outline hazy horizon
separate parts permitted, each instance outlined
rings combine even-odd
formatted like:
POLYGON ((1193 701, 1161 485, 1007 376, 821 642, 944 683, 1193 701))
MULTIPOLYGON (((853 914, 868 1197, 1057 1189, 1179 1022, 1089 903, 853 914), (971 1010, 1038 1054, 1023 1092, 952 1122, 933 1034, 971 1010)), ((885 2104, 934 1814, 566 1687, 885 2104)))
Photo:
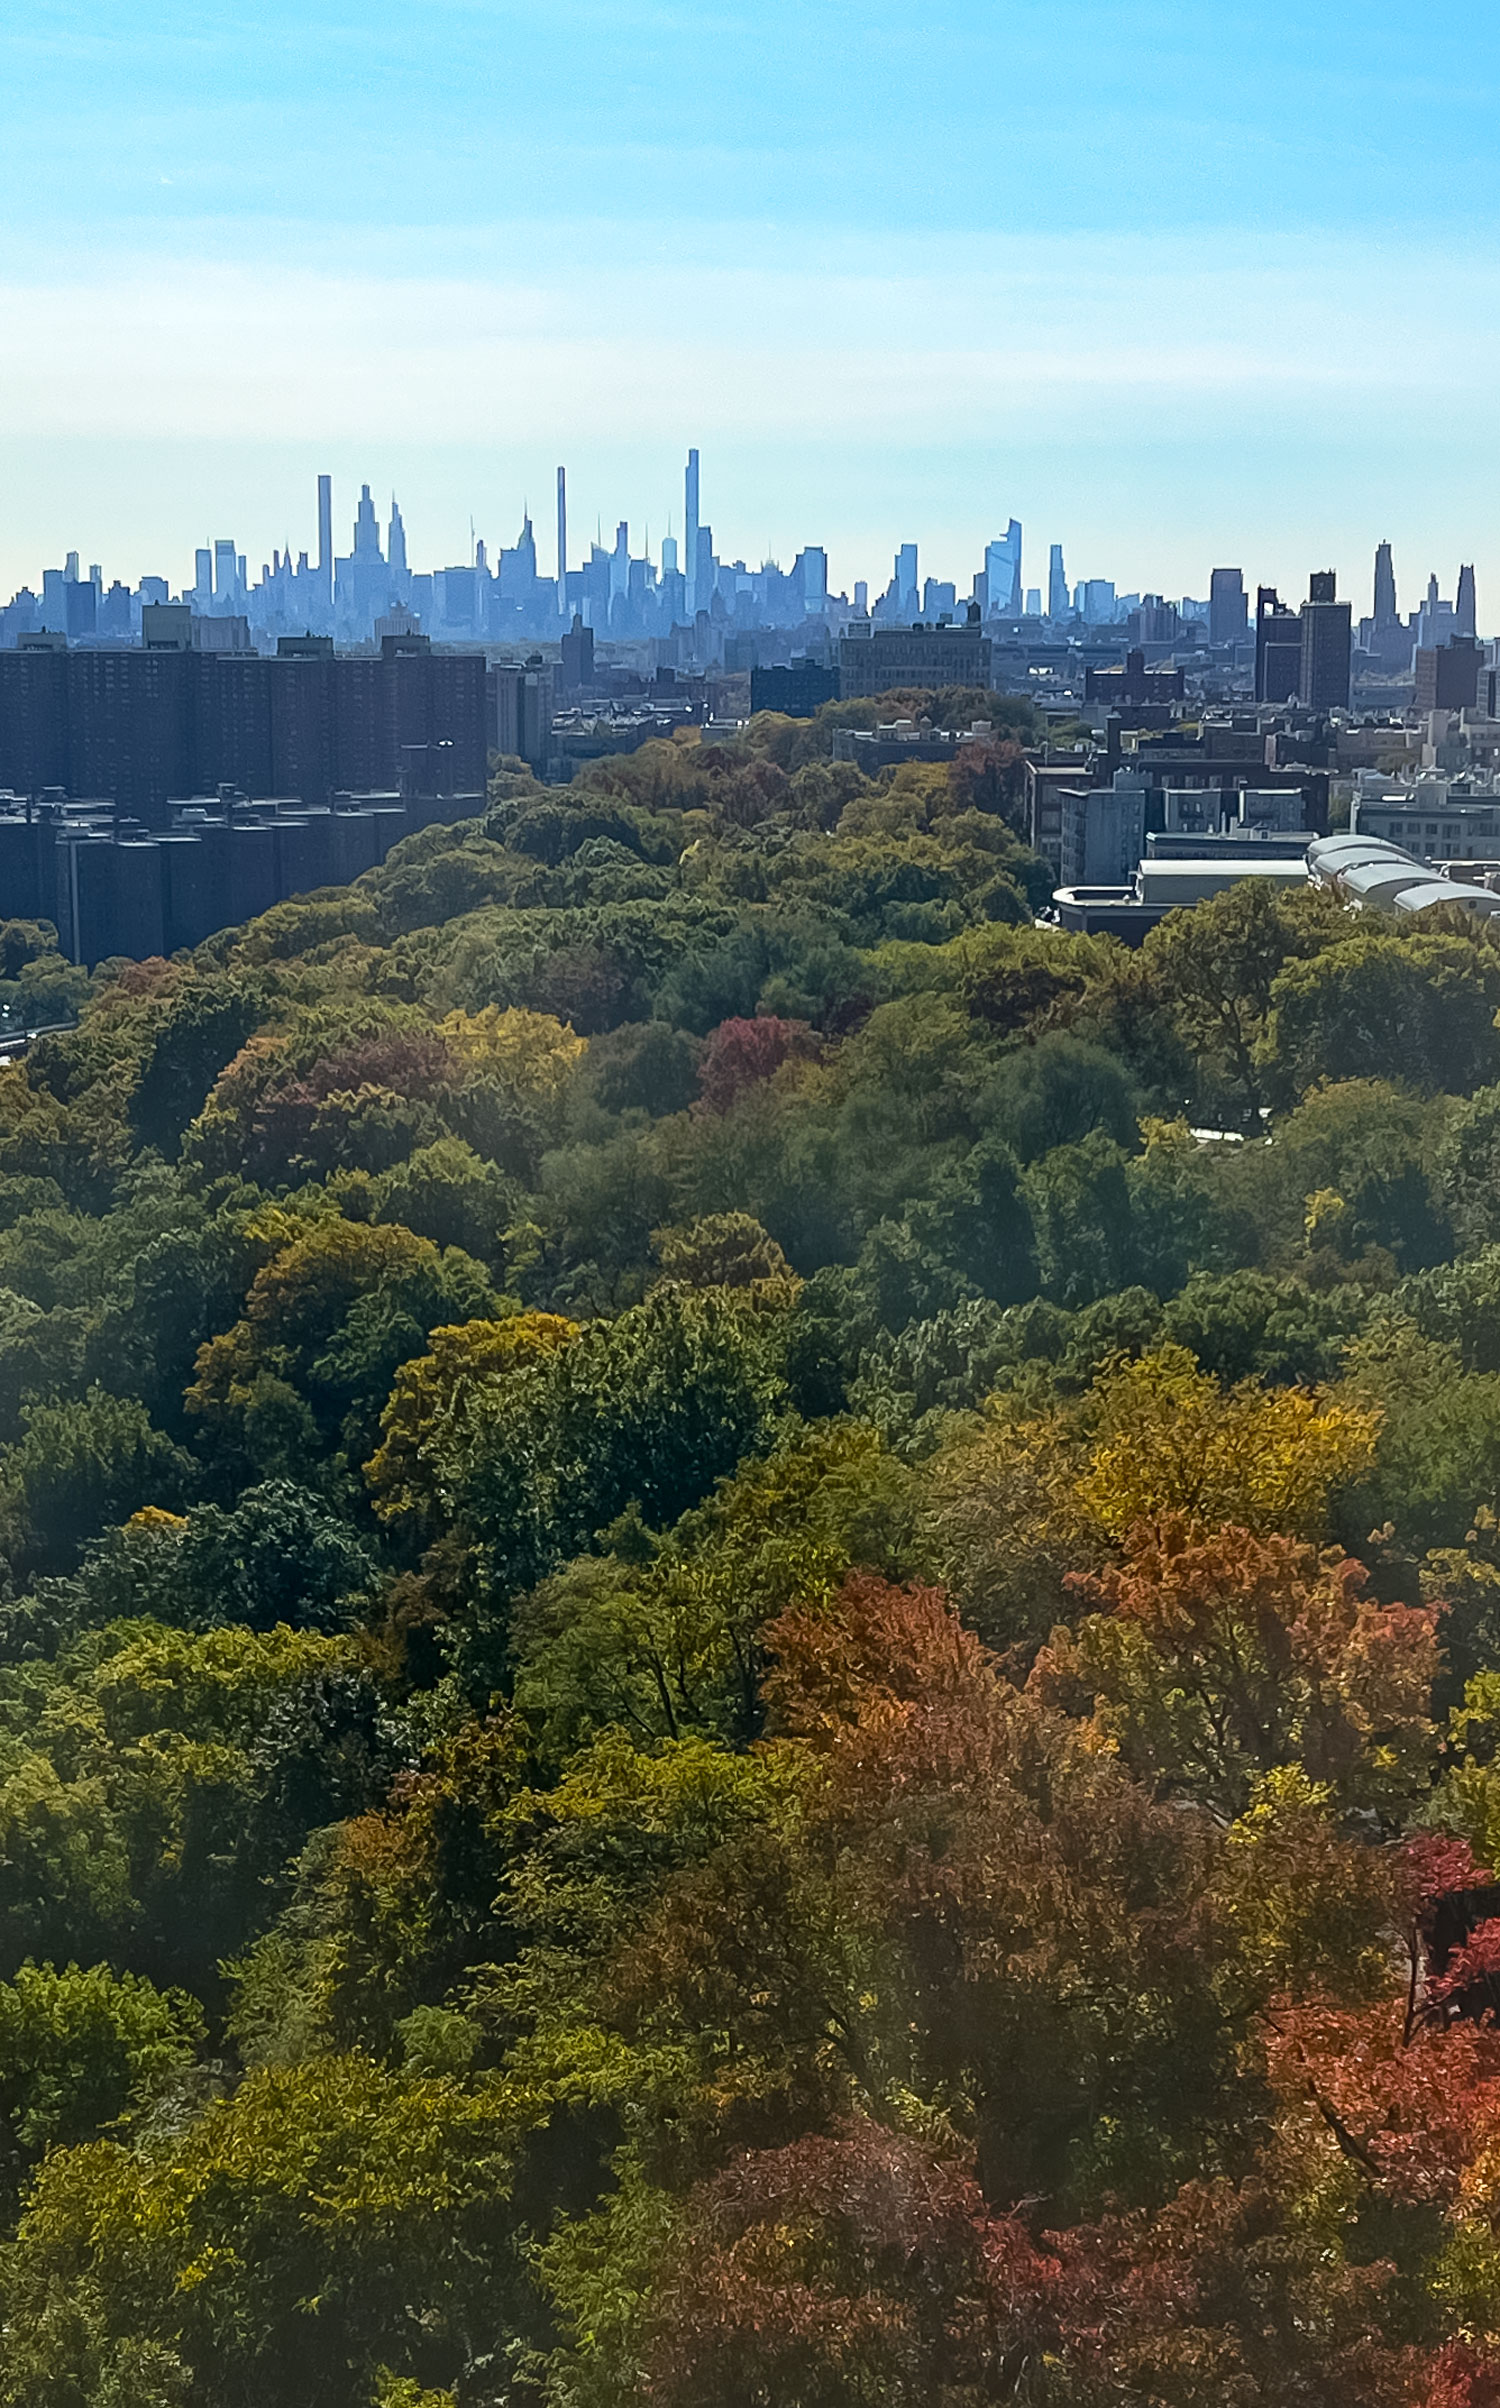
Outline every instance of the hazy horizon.
POLYGON ((885 578, 897 543, 918 540, 924 573, 968 583, 986 541, 1013 513, 1026 524, 1030 584, 1061 540, 1071 578, 1198 594, 1221 561, 1295 592, 1327 565, 1365 608, 1375 541, 1393 541, 1404 606, 1475 559, 1482 607, 1500 586, 1500 529, 1483 474, 1497 347, 1489 194, 1493 73, 1475 10, 1424 19, 1394 5, 1227 8, 1200 22, 1140 0, 920 18, 880 0, 742 11, 437 0, 425 7, 266 4, 206 23, 176 0, 104 35, 91 8, 52 3, 0 34, 8 126, 0 182, 13 239, 0 285, 0 586, 8 592, 75 547, 111 575, 188 577, 194 546, 232 534, 256 570, 273 546, 312 547, 314 474, 334 473, 341 548, 361 482, 400 496, 415 561, 467 558, 470 516, 493 549, 512 540, 529 499, 549 572, 554 467, 567 461, 575 555, 626 515, 635 548, 680 522, 683 451, 703 451, 703 505, 721 555, 755 561, 821 541, 835 588, 885 578))

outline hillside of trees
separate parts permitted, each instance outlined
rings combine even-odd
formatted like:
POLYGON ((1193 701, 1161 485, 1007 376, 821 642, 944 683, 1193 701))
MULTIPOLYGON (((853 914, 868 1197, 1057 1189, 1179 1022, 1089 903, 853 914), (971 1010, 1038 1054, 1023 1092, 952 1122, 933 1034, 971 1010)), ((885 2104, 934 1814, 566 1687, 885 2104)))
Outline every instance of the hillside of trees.
POLYGON ((1410 935, 1256 884, 1165 921, 1136 952, 1035 924, 1052 880, 1020 835, 1022 706, 960 762, 864 776, 830 757, 833 721, 756 720, 736 744, 656 743, 552 791, 502 763, 483 818, 413 836, 355 886, 293 902, 178 959, 70 971, 41 924, 0 926, 0 1002, 13 1019, 78 1010, 0 1078, 0 2401, 19 2408, 1494 2408, 1500 2399, 1500 1333, 1500 942, 1463 922, 1410 935))

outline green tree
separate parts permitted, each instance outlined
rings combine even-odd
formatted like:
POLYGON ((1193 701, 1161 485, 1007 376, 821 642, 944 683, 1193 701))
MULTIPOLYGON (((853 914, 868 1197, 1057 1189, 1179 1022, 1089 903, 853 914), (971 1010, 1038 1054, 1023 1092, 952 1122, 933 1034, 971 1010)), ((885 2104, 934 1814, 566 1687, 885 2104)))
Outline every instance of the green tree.
POLYGON ((1136 1141, 1139 1094, 1128 1072, 1108 1054, 1061 1031, 1052 1031, 1001 1058, 986 1089, 980 1108, 990 1125, 1024 1163, 1035 1161, 1056 1147, 1077 1144, 1096 1131, 1127 1147, 1136 1141))
POLYGON ((53 2155, 40 2176, 5 2283, 7 2345, 0 2397, 18 2408, 76 2397, 87 2368, 71 2303, 82 2295, 112 2345, 155 2343, 187 2370, 193 2396, 226 2408, 369 2408, 382 2376, 449 2385, 466 2371, 475 2337, 505 2333, 516 2283, 506 2203, 523 2112, 502 2085, 395 2075, 358 2056, 252 2073, 230 2097, 209 2104, 165 2162, 106 2141, 53 2155))
POLYGON ((701 1732, 743 1745, 760 1730, 764 1625, 788 1606, 828 1597, 852 1568, 905 1574, 918 1560, 916 1481, 871 1430, 832 1423, 733 1475, 659 1543, 629 1545, 640 1526, 619 1536, 629 1552, 585 1559, 552 1576, 519 1607, 512 1642, 516 1702, 559 1759, 599 1730, 622 1726, 640 1743, 701 1732))
POLYGON ((1246 880, 1200 906, 1172 911, 1148 935, 1142 951, 1143 964, 1157 983, 1179 1033, 1195 1057, 1218 1072, 1234 1092, 1240 1113, 1251 1127, 1266 1100, 1260 1055, 1270 1015, 1275 982, 1288 963, 1313 958, 1347 932, 1340 908, 1318 889, 1290 895, 1264 880, 1246 880))
POLYGON ((266 1005, 256 986, 236 980, 192 980, 177 988, 156 1021, 131 1100, 131 1121, 139 1141, 169 1156, 176 1154, 185 1129, 201 1110, 213 1084, 260 1023, 266 1005))
MULTIPOLYGON (((432 1328, 476 1317, 499 1304, 483 1266, 457 1249, 439 1250, 431 1241, 395 1224, 367 1225, 324 1217, 300 1234, 283 1223, 287 1239, 256 1274, 246 1298, 243 1321, 202 1348, 188 1405, 214 1429, 234 1437, 256 1461, 257 1412, 274 1382, 317 1430, 325 1447, 336 1443, 356 1462, 372 1452, 381 1407, 401 1364, 422 1352, 432 1328)), ((284 1439, 264 1468, 280 1471, 297 1468, 284 1439)))
POLYGON ((25 1574, 71 1570, 88 1539, 145 1505, 181 1506, 195 1486, 195 1468, 190 1458, 152 1424, 143 1406, 94 1388, 79 1402, 26 1407, 24 1434, 0 1467, 0 1532, 11 1563, 25 1574))
POLYGON ((1500 1240, 1500 1086, 1488 1085, 1473 1093, 1453 1116, 1441 1146, 1437 1167, 1444 1201, 1466 1250, 1475 1250, 1500 1240))
POLYGON ((27 1962, 0 1989, 0 2190, 13 2206, 22 2180, 49 2150, 88 2142, 131 2110, 147 2109, 161 2090, 190 2066, 205 2026, 197 2003, 181 1991, 161 1992, 136 1975, 117 1975, 104 1966, 63 1968, 27 1962))
MULTIPOLYGON (((480 1542, 501 1600, 578 1551, 631 1506, 654 1529, 675 1521, 745 1457, 766 1447, 787 1401, 782 1370, 786 1310, 764 1310, 723 1290, 698 1293, 665 1284, 644 1303, 610 1321, 591 1322, 575 1340, 476 1395, 451 1478, 458 1523, 480 1542)), ((493 1666, 492 1641, 485 1640, 480 1655, 493 1666)))
POLYGON ((1406 1084, 1421 1095, 1441 1091, 1464 1095, 1493 1081, 1500 1070, 1500 1038, 1494 1023, 1500 1003, 1500 958, 1462 936, 1358 933, 1339 945, 1284 968, 1275 981, 1265 1045, 1267 1072, 1280 1091, 1301 1095, 1321 1080, 1383 1079, 1406 1084))

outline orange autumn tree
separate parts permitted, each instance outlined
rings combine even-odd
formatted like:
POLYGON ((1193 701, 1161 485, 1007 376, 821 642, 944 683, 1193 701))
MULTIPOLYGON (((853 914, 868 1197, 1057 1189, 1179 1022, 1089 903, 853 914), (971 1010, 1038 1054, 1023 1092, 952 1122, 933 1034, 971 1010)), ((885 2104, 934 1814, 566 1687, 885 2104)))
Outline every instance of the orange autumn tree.
POLYGON ((812 2408, 931 2408, 973 2400, 1060 2397, 1051 2387, 1014 2389, 1020 2366, 1058 2351, 1058 2263, 1038 2250, 1016 2219, 991 2219, 970 2176, 915 2140, 858 2121, 783 2148, 744 2154, 692 2196, 666 2261, 644 2353, 649 2397, 667 2408, 760 2408, 772 2400, 812 2408))
POLYGON ((764 1634, 776 1667, 766 1687, 772 1729, 800 1741, 823 1769, 804 1826, 806 1855, 868 1934, 882 1977, 866 1984, 872 2063, 882 2067, 881 2085, 952 2101, 975 2148, 979 2182, 991 2205, 1008 2206, 1041 2186, 1056 2198, 1146 2181, 1168 2128, 1197 2130, 1230 2114, 1230 2052, 1198 1920, 1215 1839, 1209 1827, 1156 1804, 1089 1732, 1013 1686, 939 1590, 853 1576, 827 1609, 785 1613, 764 1634))
POLYGON ((1381 1606, 1368 1593, 1363 1568, 1297 1540, 1228 1526, 1205 1534, 1176 1514, 1134 1530, 1120 1564, 1074 1582, 1078 1593, 1097 1609, 1071 1630, 1059 1629, 1037 1661, 1031 1686, 1049 1705, 1090 1721, 1137 1776, 1159 1792, 1188 1793, 1230 1818, 1245 1812, 1259 1778, 1281 1767, 1298 1766, 1340 1805, 1395 1818, 1410 1806, 1430 1768, 1436 1732, 1428 1709, 1438 1657, 1435 1607, 1381 1606))

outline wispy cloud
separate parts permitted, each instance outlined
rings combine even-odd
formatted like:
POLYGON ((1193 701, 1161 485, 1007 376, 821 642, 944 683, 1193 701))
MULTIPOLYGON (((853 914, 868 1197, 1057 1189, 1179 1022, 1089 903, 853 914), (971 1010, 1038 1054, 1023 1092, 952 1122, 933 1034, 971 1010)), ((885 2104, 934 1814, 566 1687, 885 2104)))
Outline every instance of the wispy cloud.
POLYGON ((384 440, 425 432, 435 443, 542 436, 649 435, 668 416, 722 437, 815 441, 835 425, 858 439, 922 440, 937 414, 953 438, 1002 425, 1019 433, 1055 432, 1060 412, 1077 431, 1190 427, 1211 409, 1218 424, 1285 434, 1336 407, 1347 421, 1487 406, 1500 362, 1500 267, 1445 258, 1420 262, 1427 316, 1445 329, 1440 348, 1394 332, 1390 246, 1341 243, 1292 267, 1225 257, 1223 245, 1067 238, 972 241, 935 272, 888 245, 886 273, 870 274, 856 247, 829 243, 802 265, 750 267, 710 259, 601 258, 555 229, 548 243, 493 241, 529 271, 440 277, 149 261, 0 287, 0 434, 17 441, 33 436, 384 440))

